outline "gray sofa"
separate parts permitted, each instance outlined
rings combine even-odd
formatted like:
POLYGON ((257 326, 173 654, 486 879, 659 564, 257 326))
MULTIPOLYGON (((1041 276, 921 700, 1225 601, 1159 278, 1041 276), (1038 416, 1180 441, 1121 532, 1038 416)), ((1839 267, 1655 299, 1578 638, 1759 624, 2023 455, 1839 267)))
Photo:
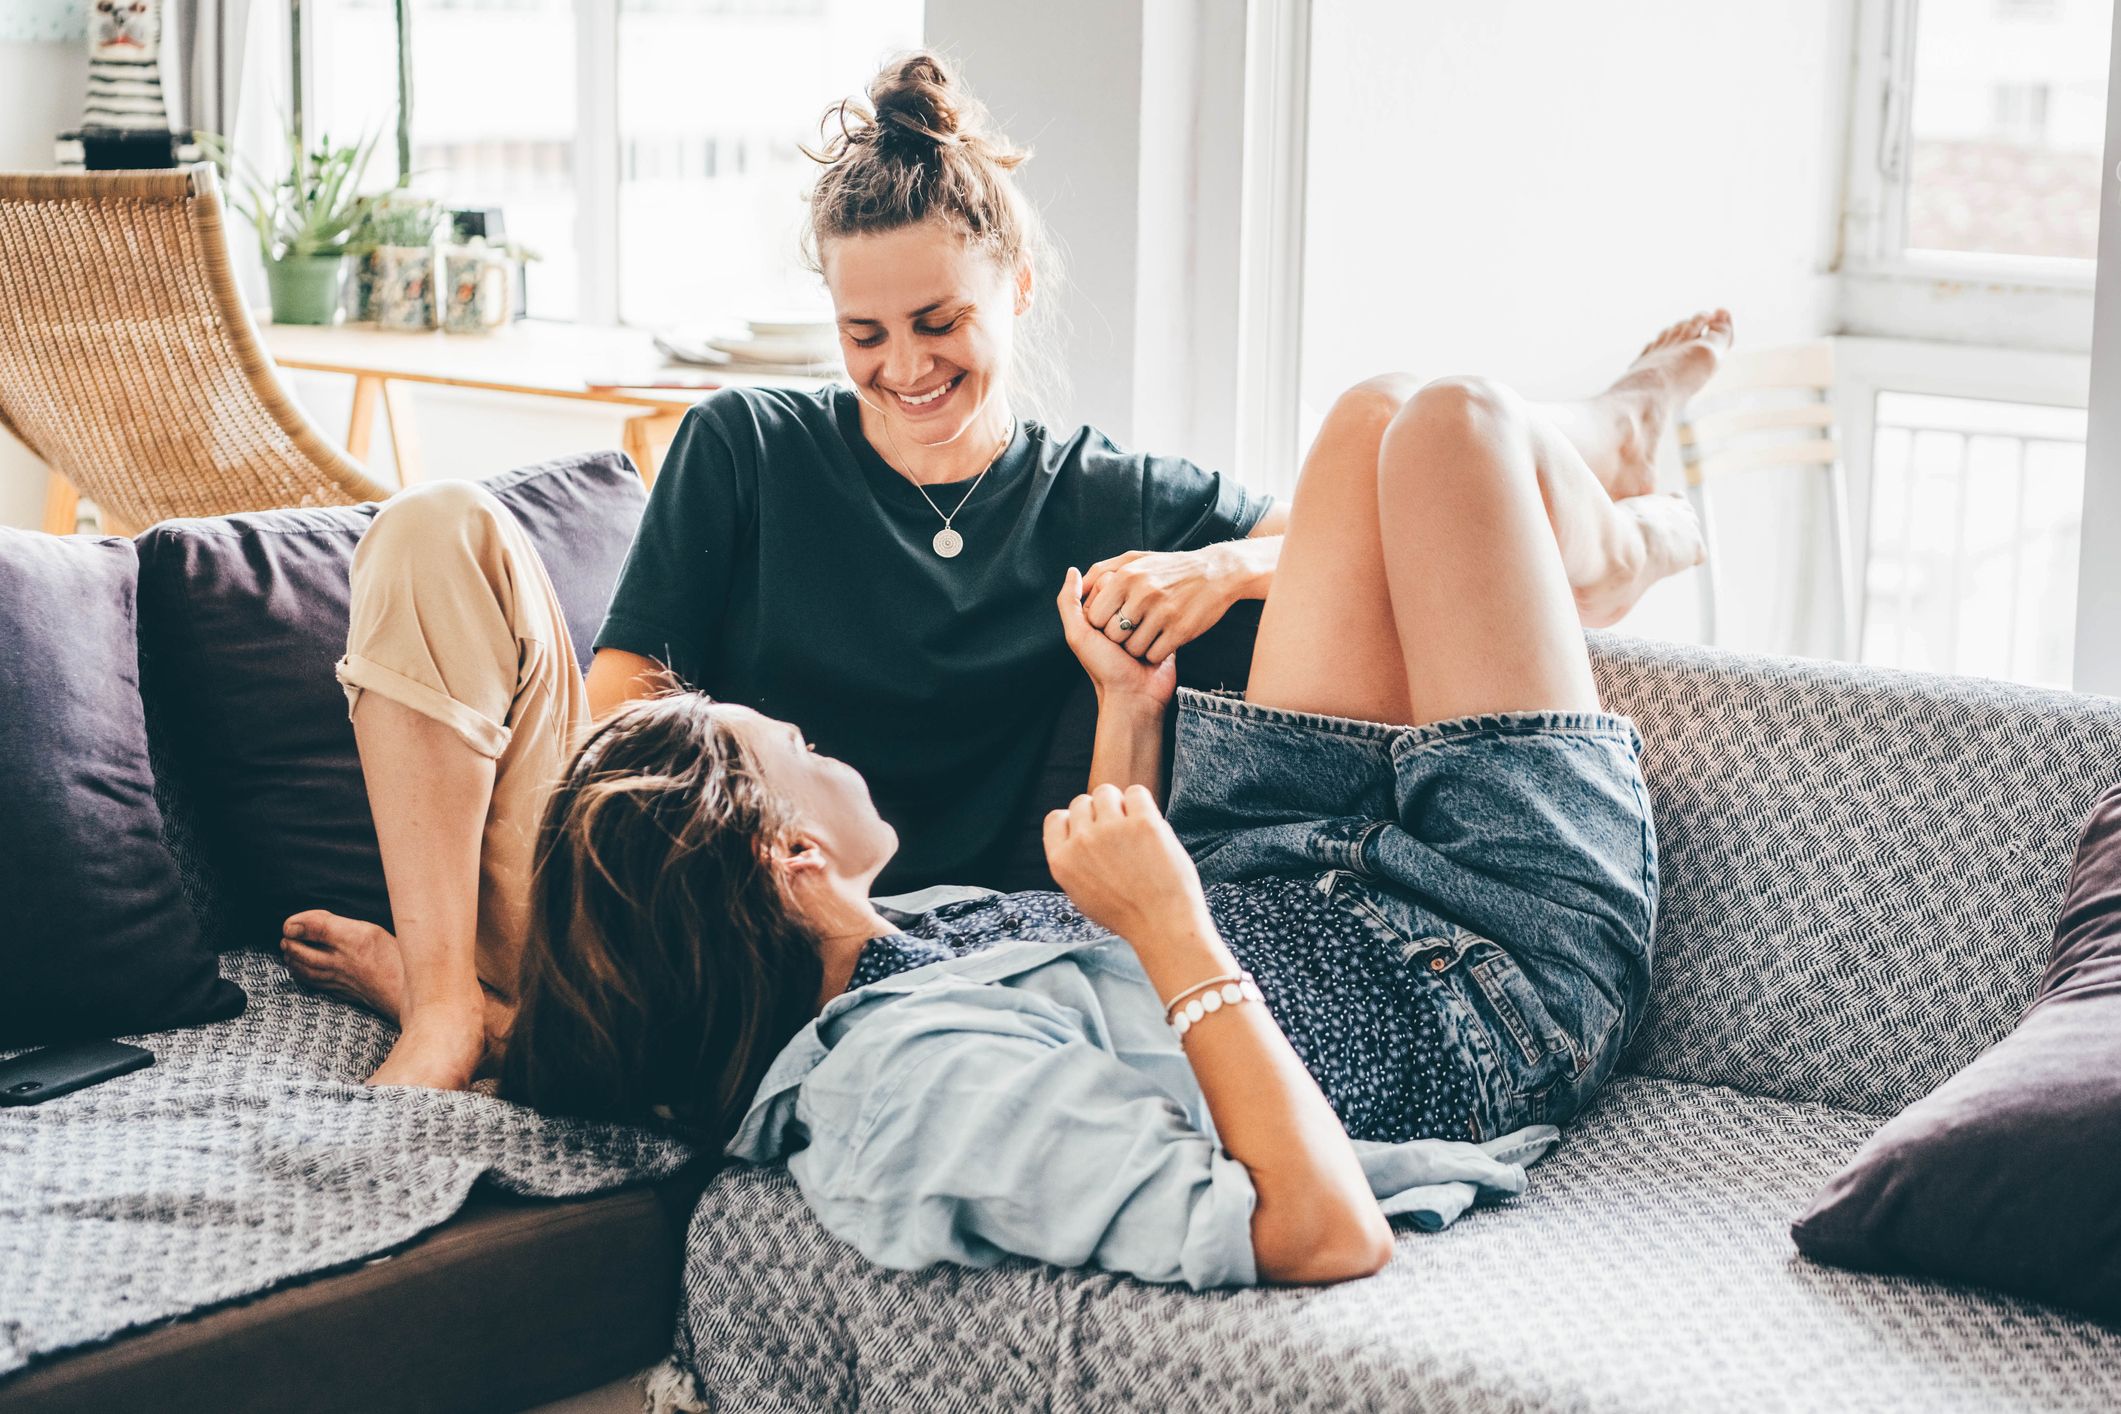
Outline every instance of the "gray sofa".
POLYGON ((732 1410, 1678 1410, 1682 1409, 2111 1410, 2121 1407, 2121 1333, 2047 1306, 1939 1282, 1830 1270, 1797 1256, 1786 1229, 1814 1191, 1886 1117, 1929 1091, 2012 1027, 2038 978, 2077 829, 2098 790, 2121 778, 2121 701, 1601 637, 1596 664, 1607 704, 1639 722, 1660 838, 1664 887, 1654 1000, 1621 1073, 1512 1204, 1473 1212, 1442 1235, 1401 1234, 1395 1262, 1376 1278, 1335 1288, 1198 1294, 1029 1263, 897 1275, 872 1267, 818 1228, 781 1170, 730 1170, 709 1188, 692 1221, 677 1355, 656 1386, 660 1407, 732 1410))

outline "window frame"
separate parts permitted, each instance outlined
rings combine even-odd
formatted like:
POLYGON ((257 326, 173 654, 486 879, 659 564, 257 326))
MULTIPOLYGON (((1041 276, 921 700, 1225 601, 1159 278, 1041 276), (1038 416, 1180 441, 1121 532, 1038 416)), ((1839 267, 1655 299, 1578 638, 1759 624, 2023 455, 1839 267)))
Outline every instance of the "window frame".
POLYGON ((1239 282, 1236 469, 1249 481, 1285 498, 1293 495, 1302 458, 1300 411, 1294 390, 1300 386, 1304 300, 1305 225, 1312 0, 1250 0, 1246 25, 1242 198, 1239 226, 1239 282))
POLYGON ((620 0, 573 0, 576 20, 576 99, 579 118, 575 141, 577 280, 575 323, 603 326, 619 324, 620 176, 617 84, 620 0))
POLYGON ((1987 348, 2089 353, 2096 262, 2060 258, 1909 251, 1905 242, 1918 0, 1858 0, 1840 248, 1832 269, 1840 284, 1843 332, 1853 335, 1982 345, 1987 348))
MULTIPOLYGON (((574 90, 578 119, 574 142, 574 233, 577 262, 573 315, 551 321, 609 328, 625 325, 621 315, 621 199, 623 183, 619 99, 620 28, 625 0, 569 0, 573 12, 575 45, 574 90)), ((317 93, 317 52, 314 27, 307 31, 299 54, 304 92, 317 93)), ((269 63, 276 82, 284 87, 288 76, 288 52, 284 42, 255 47, 260 63, 269 63)), ((297 9, 307 10, 309 0, 290 0, 297 9)))

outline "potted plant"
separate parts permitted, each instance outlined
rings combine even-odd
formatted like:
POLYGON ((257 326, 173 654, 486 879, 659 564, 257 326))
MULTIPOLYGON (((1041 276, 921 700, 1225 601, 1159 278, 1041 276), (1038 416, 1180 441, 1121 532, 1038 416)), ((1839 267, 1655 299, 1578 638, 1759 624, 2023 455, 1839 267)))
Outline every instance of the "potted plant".
POLYGON ((347 248, 352 263, 347 284, 347 318, 353 322, 379 318, 376 296, 383 267, 388 264, 394 276, 405 267, 431 258, 430 253, 445 213, 440 204, 399 187, 376 197, 354 232, 347 248))
POLYGON ((254 225, 265 267, 275 323, 331 324, 339 308, 339 286, 346 247, 373 200, 358 190, 374 145, 372 139, 353 145, 334 145, 327 137, 307 151, 291 132, 289 170, 283 178, 267 179, 241 160, 225 139, 209 135, 204 140, 210 154, 230 173, 233 207, 254 225))

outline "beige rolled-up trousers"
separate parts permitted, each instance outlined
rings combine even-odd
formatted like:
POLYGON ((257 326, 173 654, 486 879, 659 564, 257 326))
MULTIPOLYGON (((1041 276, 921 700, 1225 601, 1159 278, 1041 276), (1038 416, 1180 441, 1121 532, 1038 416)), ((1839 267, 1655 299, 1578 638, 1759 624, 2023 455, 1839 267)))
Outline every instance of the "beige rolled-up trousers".
POLYGON ((336 669, 352 715, 364 693, 375 693, 448 727, 472 750, 496 762, 495 782, 481 842, 476 965, 480 982, 511 1008, 528 927, 535 844, 543 809, 592 717, 562 608, 538 554, 510 512, 490 493, 472 481, 441 481, 406 490, 385 503, 358 545, 351 572, 351 616, 347 650, 336 669))

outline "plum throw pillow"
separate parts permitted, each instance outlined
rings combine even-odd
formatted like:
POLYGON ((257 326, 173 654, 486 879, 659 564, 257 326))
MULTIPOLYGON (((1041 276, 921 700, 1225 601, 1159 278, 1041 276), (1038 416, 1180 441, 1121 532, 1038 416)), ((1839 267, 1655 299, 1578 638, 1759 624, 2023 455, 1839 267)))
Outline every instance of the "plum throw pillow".
POLYGON ((180 890, 177 866, 163 839, 139 690, 135 625, 138 561, 131 541, 46 535, 0 527, 0 1049, 155 1030, 225 1018, 243 1009, 244 993, 222 978, 180 890))
POLYGON ((1791 1229, 1801 1252, 1827 1263, 1969 1281, 2077 1308, 2107 1321, 2121 1321, 2121 786, 2101 798, 2083 834, 2059 918, 2053 952, 2030 1008, 2015 1030, 1955 1077, 1878 1130, 1791 1229))
MULTIPOLYGON (((142 666, 159 757, 196 815, 194 836, 214 879, 216 947, 274 947, 286 915, 318 906, 390 926, 388 902, 355 743, 334 665, 344 650, 350 612, 349 574, 355 546, 377 508, 296 509, 163 523, 140 537, 142 666)), ((566 612, 578 659, 584 664, 646 499, 639 478, 625 458, 604 453, 567 458, 515 471, 483 483, 512 511, 539 552, 566 612)))

